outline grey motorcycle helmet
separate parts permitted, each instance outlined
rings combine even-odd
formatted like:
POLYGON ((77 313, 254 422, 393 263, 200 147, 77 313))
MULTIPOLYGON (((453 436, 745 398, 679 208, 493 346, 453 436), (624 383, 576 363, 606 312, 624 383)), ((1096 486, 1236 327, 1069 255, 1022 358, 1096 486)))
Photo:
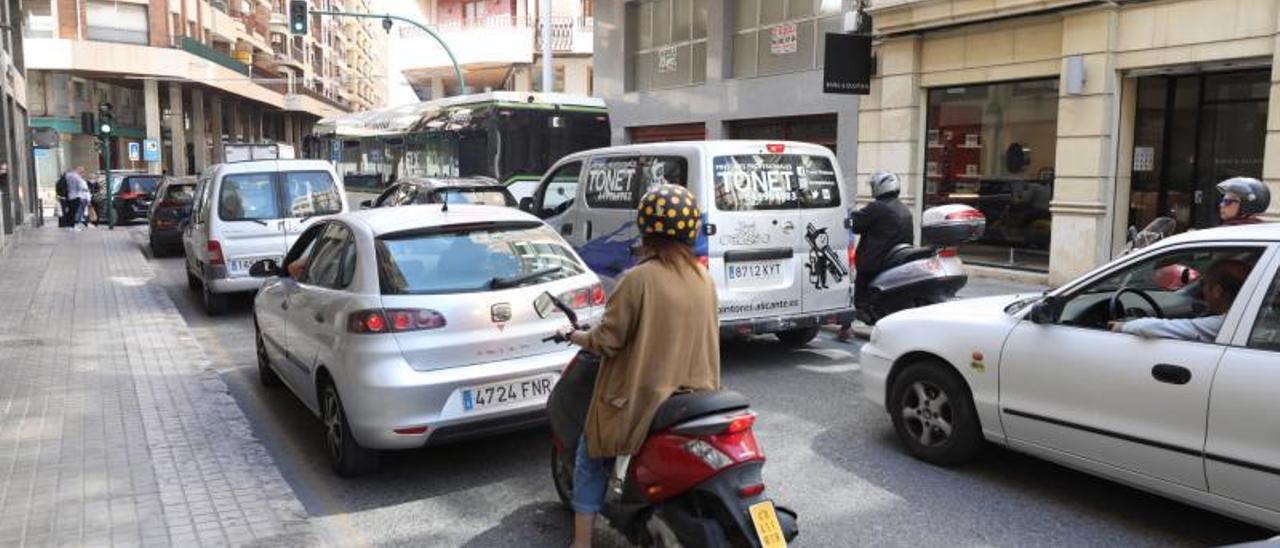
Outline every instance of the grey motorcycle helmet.
POLYGON ((1233 177, 1217 184, 1216 188, 1222 195, 1231 194, 1239 198, 1241 202, 1240 209, 1240 216, 1251 216, 1263 213, 1270 207, 1270 192, 1267 186, 1257 179, 1249 177, 1233 177))
POLYGON ((901 185, 899 177, 894 173, 882 170, 872 174, 870 178, 870 186, 873 197, 878 198, 890 193, 900 191, 901 185))

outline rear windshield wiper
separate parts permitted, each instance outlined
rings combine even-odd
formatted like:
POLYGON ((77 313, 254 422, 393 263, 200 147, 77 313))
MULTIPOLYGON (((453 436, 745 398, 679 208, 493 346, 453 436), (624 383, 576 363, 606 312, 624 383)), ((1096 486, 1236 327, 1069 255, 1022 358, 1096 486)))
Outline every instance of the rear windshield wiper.
POLYGON ((249 219, 244 219, 258 224, 259 224, 265 227, 269 226, 266 222, 260 219, 254 218, 247 218, 249 219))
POLYGON ((496 278, 492 279, 489 285, 491 289, 504 289, 518 286, 526 282, 545 276, 556 273, 562 270, 562 266, 555 266, 513 277, 505 278, 496 278))

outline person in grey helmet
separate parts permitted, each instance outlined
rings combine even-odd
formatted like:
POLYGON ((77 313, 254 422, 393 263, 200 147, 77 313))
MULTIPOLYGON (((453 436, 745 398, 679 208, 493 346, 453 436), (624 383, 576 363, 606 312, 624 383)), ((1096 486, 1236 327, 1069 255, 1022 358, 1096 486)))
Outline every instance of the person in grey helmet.
POLYGON ((1270 192, 1266 185, 1257 179, 1246 177, 1233 177, 1219 183, 1216 187, 1222 197, 1218 205, 1221 224, 1225 226, 1252 224, 1263 222, 1257 216, 1264 213, 1270 205, 1270 192))
MULTIPOLYGON (((859 238, 856 250, 856 272, 854 296, 855 306, 861 315, 868 305, 867 300, 870 283, 881 271, 891 249, 897 244, 913 244, 913 220, 910 210, 899 198, 901 183, 897 175, 887 171, 876 171, 869 180, 874 201, 852 213, 854 231, 859 238)), ((837 339, 847 341, 850 337, 849 324, 842 324, 837 339)))

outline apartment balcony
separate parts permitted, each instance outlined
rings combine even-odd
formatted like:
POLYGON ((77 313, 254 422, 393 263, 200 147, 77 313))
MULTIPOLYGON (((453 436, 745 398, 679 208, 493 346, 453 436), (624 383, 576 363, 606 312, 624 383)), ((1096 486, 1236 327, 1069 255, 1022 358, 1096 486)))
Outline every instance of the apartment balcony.
MULTIPOLYGON (((592 18, 568 17, 551 17, 551 46, 554 53, 568 53, 591 54, 593 50, 594 30, 594 22, 592 18)), ((536 47, 539 52, 542 48, 542 41, 541 20, 537 20, 538 26, 535 31, 536 47)))

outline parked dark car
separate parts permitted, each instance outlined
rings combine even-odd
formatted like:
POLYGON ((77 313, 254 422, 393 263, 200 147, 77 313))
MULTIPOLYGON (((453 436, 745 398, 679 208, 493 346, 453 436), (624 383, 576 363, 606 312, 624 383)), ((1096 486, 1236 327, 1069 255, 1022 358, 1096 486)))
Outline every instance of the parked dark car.
POLYGON ((156 195, 157 190, 165 177, 161 175, 147 174, 126 174, 118 177, 113 173, 111 186, 114 193, 113 202, 116 213, 115 223, 122 224, 137 219, 148 219, 150 209, 156 195))
POLYGON ((423 178, 403 179, 387 188, 377 199, 363 201, 360 206, 367 208, 394 207, 415 204, 440 203, 490 205, 516 207, 518 203, 507 188, 502 183, 487 177, 467 177, 465 178, 423 178))
POLYGON ((175 249, 182 250, 182 235, 181 224, 190 216, 194 200, 196 185, 195 178, 166 178, 155 192, 156 198, 151 205, 148 216, 150 229, 149 243, 153 256, 160 257, 175 249))

